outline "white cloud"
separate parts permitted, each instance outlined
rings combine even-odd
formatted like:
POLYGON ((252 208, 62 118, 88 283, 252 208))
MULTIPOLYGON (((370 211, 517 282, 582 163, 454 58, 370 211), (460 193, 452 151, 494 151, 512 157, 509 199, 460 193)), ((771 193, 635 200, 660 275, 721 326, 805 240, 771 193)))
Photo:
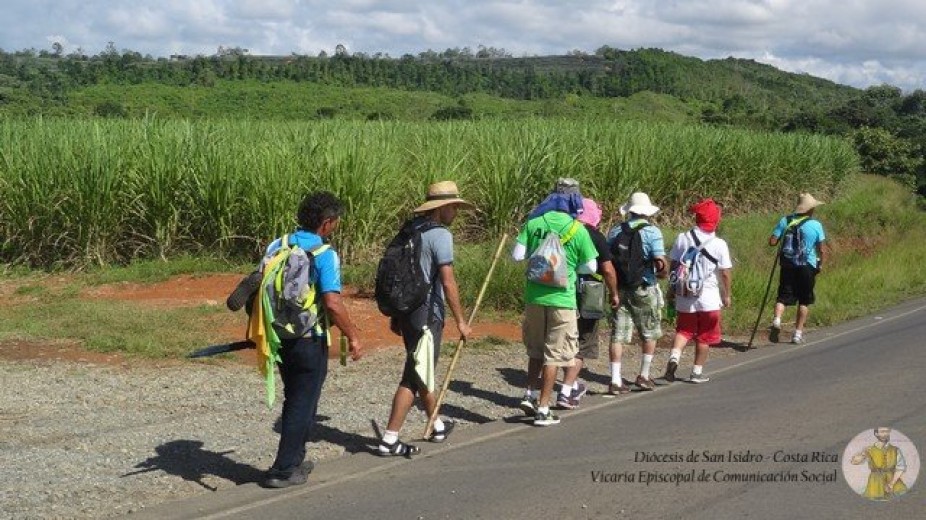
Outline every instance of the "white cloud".
POLYGON ((255 54, 315 53, 344 43, 352 52, 384 52, 394 56, 432 49, 483 45, 504 48, 513 54, 561 54, 573 49, 591 51, 603 45, 626 49, 656 47, 706 59, 730 56, 759 60, 790 71, 801 71, 861 87, 888 82, 909 89, 926 87, 926 3, 919 0, 442 0, 195 0, 4 0, 4 30, 0 35, 0 49, 13 50, 42 46, 48 49, 55 40, 65 44, 65 53, 81 46, 88 53, 100 52, 110 40, 120 49, 129 49, 152 55, 212 53, 221 45, 248 48, 255 54))

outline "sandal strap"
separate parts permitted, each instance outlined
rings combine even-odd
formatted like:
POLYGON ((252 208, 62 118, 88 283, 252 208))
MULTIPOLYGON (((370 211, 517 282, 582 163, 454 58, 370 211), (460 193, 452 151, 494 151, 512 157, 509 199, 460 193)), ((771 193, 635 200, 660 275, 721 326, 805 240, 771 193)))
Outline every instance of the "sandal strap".
POLYGON ((441 430, 434 430, 428 438, 429 441, 434 442, 440 442, 444 441, 453 429, 456 423, 455 421, 448 421, 444 423, 444 428, 441 430))
POLYGON ((419 453, 420 452, 420 448, 414 445, 408 444, 398 440, 393 443, 386 443, 381 441, 382 446, 388 449, 388 454, 398 456, 404 456, 408 458, 419 453))

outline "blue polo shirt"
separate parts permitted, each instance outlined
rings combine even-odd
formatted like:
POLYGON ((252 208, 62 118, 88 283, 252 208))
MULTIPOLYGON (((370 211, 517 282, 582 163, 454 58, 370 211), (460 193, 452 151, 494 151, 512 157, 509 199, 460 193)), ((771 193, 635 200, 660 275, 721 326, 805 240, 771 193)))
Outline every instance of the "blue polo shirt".
MULTIPOLYGON (((340 293, 342 289, 339 258, 336 252, 330 247, 316 257, 312 267, 315 271, 316 286, 319 294, 334 292, 340 293)), ((307 252, 323 244, 323 239, 317 234, 300 229, 289 235, 290 245, 297 245, 307 252)), ((266 254, 271 254, 281 247, 280 237, 267 246, 266 254)))

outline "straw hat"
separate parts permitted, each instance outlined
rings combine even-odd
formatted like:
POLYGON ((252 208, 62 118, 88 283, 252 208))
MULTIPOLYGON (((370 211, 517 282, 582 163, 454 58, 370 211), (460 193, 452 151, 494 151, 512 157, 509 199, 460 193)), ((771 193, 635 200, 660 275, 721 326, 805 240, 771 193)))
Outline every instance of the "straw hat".
POLYGON ((451 181, 441 181, 430 185, 427 192, 426 201, 414 210, 415 213, 420 213, 432 210, 448 204, 458 204, 467 208, 473 208, 472 204, 459 197, 459 191, 455 182, 451 181))
POLYGON ((620 213, 625 217, 628 213, 632 213, 649 217, 660 211, 658 207, 653 205, 648 195, 641 192, 634 192, 631 196, 629 201, 620 208, 620 213))
POLYGON ((799 197, 798 203, 796 207, 794 212, 798 214, 806 213, 818 206, 824 204, 824 202, 819 201, 814 198, 811 194, 807 193, 801 193, 799 197))

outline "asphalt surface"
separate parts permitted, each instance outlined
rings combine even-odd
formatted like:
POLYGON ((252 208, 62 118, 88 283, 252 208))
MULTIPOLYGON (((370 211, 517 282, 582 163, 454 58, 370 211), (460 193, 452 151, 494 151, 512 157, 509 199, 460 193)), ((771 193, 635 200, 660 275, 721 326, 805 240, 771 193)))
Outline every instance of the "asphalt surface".
MULTIPOLYGON (((887 502, 868 501, 850 488, 841 470, 847 445, 856 436, 877 426, 888 426, 907 436, 919 450, 926 450, 926 340, 926 300, 916 300, 867 318, 808 334, 805 346, 780 345, 766 347, 707 364, 712 382, 700 385, 680 383, 615 399, 587 396, 580 410, 561 413, 562 424, 543 428, 533 426, 513 409, 511 418, 461 432, 443 445, 422 444, 424 453, 412 460, 382 458, 362 453, 318 466, 307 485, 281 490, 264 490, 251 483, 226 491, 149 509, 131 518, 374 518, 378 519, 497 518, 884 518, 926 518, 926 483, 921 477, 906 494, 887 502)), ((909 473, 919 467, 908 452, 909 473)), ((679 374, 687 375, 689 367, 682 366, 679 374)))

